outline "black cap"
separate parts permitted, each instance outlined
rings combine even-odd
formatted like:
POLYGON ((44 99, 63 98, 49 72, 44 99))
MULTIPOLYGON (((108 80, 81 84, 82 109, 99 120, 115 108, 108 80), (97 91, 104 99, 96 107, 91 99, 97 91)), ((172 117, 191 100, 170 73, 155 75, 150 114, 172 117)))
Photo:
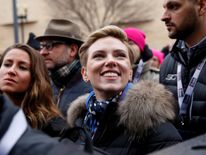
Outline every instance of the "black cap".
POLYGON ((29 34, 29 38, 27 42, 28 45, 37 50, 40 50, 40 42, 35 39, 35 37, 36 37, 34 33, 30 32, 29 34))
POLYGON ((144 62, 145 62, 152 58, 153 56, 152 50, 151 50, 147 44, 145 44, 144 51, 145 52, 141 52, 141 57, 143 61, 144 62))

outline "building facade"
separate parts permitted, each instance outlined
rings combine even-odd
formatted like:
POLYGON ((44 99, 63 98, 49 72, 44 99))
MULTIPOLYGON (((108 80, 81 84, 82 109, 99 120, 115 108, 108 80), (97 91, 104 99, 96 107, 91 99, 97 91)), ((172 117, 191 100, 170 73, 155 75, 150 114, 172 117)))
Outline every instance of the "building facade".
MULTIPOLYGON (((4 51, 7 47, 15 43, 14 19, 13 16, 14 13, 13 8, 13 2, 16 1, 18 20, 18 41, 22 43, 22 42, 26 43, 28 39, 29 33, 32 32, 37 35, 41 35, 44 31, 49 20, 53 18, 54 13, 50 12, 52 11, 49 5, 43 0, 10 0, 12 1, 4 0, 0 0, 0 38, 0 53, 4 51)), ((160 19, 163 12, 162 3, 164 3, 160 0, 156 0, 154 8, 152 10, 152 21, 140 24, 136 26, 146 32, 146 39, 149 46, 153 48, 160 49, 167 44, 174 41, 169 39, 166 28, 163 23, 160 19)), ((150 2, 150 0, 144 0, 146 1, 150 2)), ((135 26, 133 25, 127 25, 130 26, 135 26)))

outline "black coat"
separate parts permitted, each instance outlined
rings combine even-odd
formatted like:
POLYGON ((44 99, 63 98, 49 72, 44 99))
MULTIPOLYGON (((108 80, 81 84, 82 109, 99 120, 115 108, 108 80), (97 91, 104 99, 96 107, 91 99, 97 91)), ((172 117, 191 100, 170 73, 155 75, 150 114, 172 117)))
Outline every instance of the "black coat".
MULTIPOLYGON (((52 87, 54 95, 57 100, 59 100, 58 106, 60 110, 63 114, 65 116, 66 116, 66 112, 68 108, 70 103, 78 97, 86 93, 88 93, 93 90, 90 84, 85 82, 82 78, 81 71, 81 67, 79 67, 79 69, 71 75, 70 75, 61 80, 64 81, 64 85, 63 82, 61 86, 56 84, 53 81, 52 83, 52 87), (61 93, 61 89, 63 90, 61 93)), ((61 84, 61 81, 59 81, 60 82, 61 84)))
MULTIPOLYGON (((181 142, 181 138, 178 132, 171 122, 175 116, 174 101, 171 93, 165 89, 164 89, 163 85, 156 83, 147 81, 149 82, 139 82, 132 87, 128 92, 124 100, 119 103, 110 103, 107 107, 106 111, 102 114, 98 128, 93 139, 93 144, 97 147, 116 155, 141 155, 156 151, 176 143, 181 142)), ((85 102, 88 95, 80 97, 72 103, 67 112, 68 116, 67 120, 70 127, 75 126, 77 121, 83 116, 83 119, 86 111, 86 106, 85 102)))
MULTIPOLYGON (((12 148, 9 153, 9 155, 57 155, 55 154, 62 155, 80 155, 92 154, 87 152, 84 149, 84 145, 78 145, 67 139, 64 140, 60 142, 57 138, 52 138, 35 129, 30 128, 32 127, 27 126, 26 130, 23 133, 12 148)), ((1 145, 1 141, 4 136, 8 130, 10 126, 10 124, 15 115, 19 110, 19 109, 12 104, 8 99, 1 95, 0 96, 0 145, 1 145)), ((95 149, 93 153, 98 155, 103 154, 108 154, 99 150, 95 149)), ((14 128, 13 133, 14 134, 15 133, 15 129, 14 128)), ((0 148, 5 148, 5 146, 2 146, 0 148)), ((3 150, 0 150, 1 155, 3 150)))
MULTIPOLYGON (((61 86, 56 84, 53 81, 52 83, 52 87, 55 98, 59 101, 58 106, 64 117, 66 117, 66 112, 68 108, 70 103, 78 97, 86 93, 89 93, 92 89, 91 85, 88 83, 84 82, 84 81, 82 78, 81 71, 81 67, 79 67, 73 74, 68 76, 63 79, 62 80, 63 81, 61 86), (60 91, 63 90, 62 92, 60 91)), ((53 137, 60 136, 64 130, 65 130, 69 127, 68 126, 65 120, 65 119, 60 118, 56 118, 49 122, 48 126, 45 126, 47 127, 43 129, 43 131, 53 137)), ((61 83, 61 80, 59 82, 61 83)))
MULTIPOLYGON (((164 84, 175 96, 177 101, 177 62, 178 64, 178 62, 182 64, 182 71, 181 77, 184 90, 186 90, 191 78, 193 75, 199 63, 205 58, 206 58, 206 40, 200 44, 202 45, 192 49, 193 50, 192 54, 191 59, 188 60, 187 55, 187 53, 182 50, 178 47, 179 41, 176 42, 171 52, 165 59, 162 65, 161 64, 160 75, 160 83, 164 84)), ((191 101, 188 108, 188 114, 185 120, 185 125, 183 126, 181 125, 179 120, 178 119, 176 125, 179 130, 181 133, 184 139, 190 138, 204 133, 206 132, 206 94, 205 96, 206 88, 206 65, 204 65, 198 79, 195 87, 194 90, 191 101)), ((176 105, 179 109, 178 103, 179 102, 176 102, 176 105)))

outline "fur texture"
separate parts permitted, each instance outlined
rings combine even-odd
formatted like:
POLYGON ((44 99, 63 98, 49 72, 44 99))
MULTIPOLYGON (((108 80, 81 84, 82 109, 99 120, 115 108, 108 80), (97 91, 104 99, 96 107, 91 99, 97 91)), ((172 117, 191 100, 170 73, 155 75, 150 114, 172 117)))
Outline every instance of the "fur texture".
MULTIPOLYGON (((128 92, 125 98, 120 105, 117 112, 120 116, 120 120, 119 124, 126 126, 127 131, 131 136, 136 138, 140 138, 146 135, 148 130, 158 125, 167 121, 171 121, 175 119, 175 100, 171 93, 165 89, 163 85, 156 83, 148 81, 140 81, 131 88, 128 92)), ((77 99, 73 102, 68 110, 67 114, 67 120, 70 127, 74 127, 75 122, 78 118, 85 114, 86 107, 85 102, 88 95, 89 94, 82 96, 77 99)))
POLYGON ((137 137, 141 138, 141 137, 146 135, 148 130, 158 125, 167 121, 171 121, 175 119, 175 100, 172 95, 172 93, 166 90, 163 85, 157 83, 146 81, 140 81, 139 83, 134 85, 132 89, 129 90, 122 104, 120 104, 118 111, 121 117, 120 118, 120 124, 122 124, 127 127, 127 129, 129 133, 132 137, 137 137))
POLYGON ((80 116, 84 114, 86 110, 86 105, 85 103, 87 98, 89 94, 85 94, 85 95, 79 97, 71 103, 67 111, 67 122, 69 126, 69 127, 73 128, 71 127, 75 127, 75 123, 78 118, 80 118, 80 116))

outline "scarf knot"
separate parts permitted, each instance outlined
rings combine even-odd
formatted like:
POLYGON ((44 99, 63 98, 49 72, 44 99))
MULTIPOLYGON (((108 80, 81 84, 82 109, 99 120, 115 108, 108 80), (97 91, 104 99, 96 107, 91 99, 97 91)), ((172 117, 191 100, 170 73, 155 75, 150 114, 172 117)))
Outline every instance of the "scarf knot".
POLYGON ((110 99, 102 101, 98 101, 95 96, 94 91, 91 92, 88 97, 86 101, 87 113, 84 120, 84 128, 89 131, 90 134, 91 132, 91 137, 93 138, 96 132, 98 125, 99 127, 99 122, 101 118, 106 110, 109 104, 113 103, 117 103, 116 104, 124 98, 128 89, 132 87, 132 84, 130 83, 128 83, 124 90, 115 96, 110 98, 110 99))
POLYGON ((84 125, 86 129, 90 131, 91 135, 91 137, 93 137, 96 131, 99 124, 100 119, 101 117, 104 113, 108 105, 113 102, 113 103, 118 101, 120 95, 117 95, 107 100, 103 101, 99 101, 97 100, 95 95, 93 91, 90 94, 90 95, 87 100, 87 111, 88 111, 85 117, 84 121, 84 125))

